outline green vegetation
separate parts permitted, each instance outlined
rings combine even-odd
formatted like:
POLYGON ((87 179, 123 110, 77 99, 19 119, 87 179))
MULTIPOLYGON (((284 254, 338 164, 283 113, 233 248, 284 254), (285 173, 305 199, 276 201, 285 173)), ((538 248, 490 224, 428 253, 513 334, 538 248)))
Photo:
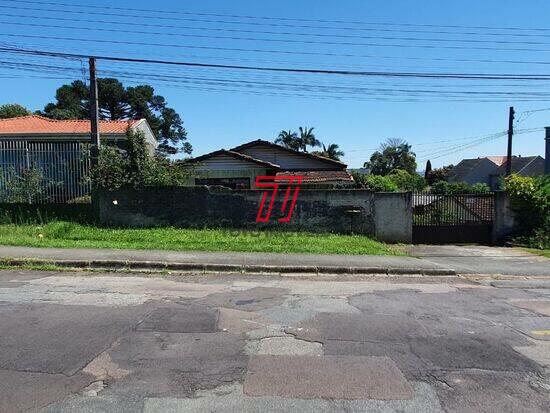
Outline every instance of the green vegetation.
POLYGON ((525 177, 513 174, 505 179, 505 189, 509 194, 511 201, 511 206, 515 211, 519 220, 523 232, 513 242, 531 248, 546 250, 550 249, 550 176, 530 177, 525 177))
POLYGON ((131 131, 127 133, 126 151, 120 151, 118 148, 106 145, 102 146, 100 153, 98 166, 91 172, 91 177, 94 188, 102 188, 113 191, 125 186, 131 186, 137 188, 147 186, 183 186, 188 184, 190 175, 188 167, 172 163, 166 158, 159 156, 149 156, 147 150, 143 133, 131 131))
POLYGON ((400 139, 388 139, 385 143, 381 145, 380 149, 372 154, 369 162, 365 162, 364 167, 369 169, 373 175, 387 175, 396 170, 403 170, 411 174, 415 174, 417 165, 416 160, 416 155, 411 150, 411 145, 400 139))
POLYGON ((30 203, 36 200, 42 194, 42 187, 41 183, 43 179, 42 173, 40 169, 32 167, 30 168, 17 171, 13 168, 9 168, 4 176, 7 175, 7 179, 4 183, 4 188, 2 192, 2 202, 15 203, 21 203, 25 202, 30 203))
MULTIPOLYGON (((154 134, 159 144, 158 151, 165 155, 179 153, 191 154, 192 146, 187 140, 187 134, 180 116, 175 110, 169 107, 164 97, 156 94, 154 88, 149 85, 125 86, 118 80, 114 78, 98 78, 98 89, 99 113, 100 119, 113 120, 146 119, 154 134)), ((40 114, 53 119, 89 119, 89 89, 83 81, 76 80, 58 88, 55 95, 55 102, 48 103, 40 114)))
POLYGON ((454 182, 438 181, 431 186, 430 191, 435 194, 442 195, 470 194, 486 194, 490 192, 490 188, 487 184, 483 183, 478 183, 471 185, 465 182, 454 182))
POLYGON ((0 270, 24 270, 47 271, 75 271, 67 267, 64 267, 53 264, 47 264, 43 262, 36 262, 32 260, 22 260, 4 259, 0 259, 0 270))
POLYGON ((0 245, 70 248, 153 249, 183 251, 191 250, 204 251, 276 252, 281 253, 321 253, 383 255, 399 255, 403 254, 396 248, 373 240, 365 236, 353 235, 320 234, 289 232, 248 231, 244 230, 155 228, 149 229, 119 229, 101 228, 69 222, 54 222, 42 226, 32 225, 0 225, 0 245))
POLYGON ((415 191, 419 191, 425 188, 426 184, 425 180, 419 175, 415 173, 413 174, 403 170, 394 170, 392 173, 384 176, 375 174, 364 175, 364 174, 353 174, 357 187, 371 190, 377 192, 415 191))
POLYGON ((542 256, 548 258, 550 258, 550 249, 541 249, 529 248, 525 248, 525 250, 531 253, 542 256))
POLYGON ((88 202, 79 203, 75 201, 81 200, 76 198, 74 203, 62 204, 46 204, 4 203, 0 204, 0 224, 9 224, 20 225, 29 224, 40 225, 51 222, 60 221, 69 221, 83 223, 89 223, 93 222, 92 208, 89 202, 84 196, 81 201, 88 201, 88 202))
POLYGON ((30 115, 32 113, 28 109, 21 105, 17 104, 4 104, 0 106, 0 119, 5 119, 17 117, 22 116, 30 115))

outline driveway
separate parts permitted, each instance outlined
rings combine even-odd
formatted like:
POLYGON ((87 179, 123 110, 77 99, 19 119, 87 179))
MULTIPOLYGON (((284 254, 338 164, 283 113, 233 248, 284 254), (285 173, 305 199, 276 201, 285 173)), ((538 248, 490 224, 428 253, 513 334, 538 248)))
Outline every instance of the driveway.
POLYGON ((413 256, 420 258, 425 262, 437 264, 443 267, 455 270, 458 274, 493 274, 531 276, 550 276, 550 259, 535 255, 518 248, 478 246, 434 245, 417 245, 406 249, 413 256))
POLYGON ((148 276, 132 274, 0 271, 0 412, 40 411, 45 412, 215 412, 270 411, 481 412, 548 411, 550 384, 550 284, 547 280, 474 282, 456 277, 435 279, 430 277, 342 278, 332 276, 312 278, 241 275, 148 276))

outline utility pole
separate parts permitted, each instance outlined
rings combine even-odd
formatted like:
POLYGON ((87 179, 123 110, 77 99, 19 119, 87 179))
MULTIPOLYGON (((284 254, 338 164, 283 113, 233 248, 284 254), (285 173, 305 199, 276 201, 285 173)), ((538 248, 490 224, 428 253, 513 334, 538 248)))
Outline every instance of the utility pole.
POLYGON ((513 128, 514 116, 515 114, 514 107, 510 107, 509 109, 509 113, 508 136, 507 158, 506 169, 506 176, 509 176, 511 174, 512 160, 512 150, 513 128))
POLYGON ((90 110, 91 132, 91 167, 94 168, 98 163, 99 151, 100 145, 99 122, 98 92, 98 88, 97 84, 95 58, 91 57, 89 59, 90 85, 90 110))

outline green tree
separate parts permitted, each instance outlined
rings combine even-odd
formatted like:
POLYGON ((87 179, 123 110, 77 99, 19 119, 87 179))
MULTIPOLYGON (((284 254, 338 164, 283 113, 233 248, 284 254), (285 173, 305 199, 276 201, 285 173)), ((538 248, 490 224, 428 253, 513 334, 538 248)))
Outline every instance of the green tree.
POLYGON ((0 106, 0 119, 14 118, 15 117, 30 115, 32 113, 28 109, 21 105, 17 104, 4 104, 0 106))
POLYGON ((399 189, 395 183, 388 177, 386 176, 367 174, 362 174, 356 173, 352 175, 354 179, 356 187, 369 190, 375 192, 394 192, 399 189))
POLYGON ((335 160, 340 161, 341 157, 345 155, 345 153, 339 149, 339 145, 335 144, 330 144, 327 146, 324 144, 322 144, 323 151, 315 151, 311 153, 317 155, 321 156, 335 160))
POLYGON ((371 174, 380 175, 387 175, 397 169, 404 170, 411 174, 416 173, 417 164, 416 161, 416 155, 411 150, 411 145, 400 139, 388 139, 380 148, 378 151, 374 152, 369 161, 364 164, 364 167, 370 169, 371 174))
POLYGON ((454 166, 452 165, 448 165, 440 168, 436 168, 431 170, 430 172, 426 174, 426 179, 429 185, 432 185, 437 182, 442 181, 447 181, 449 176, 450 171, 452 170, 454 166))
MULTIPOLYGON (((165 155, 181 152, 189 154, 192 152, 192 147, 187 140, 187 134, 181 118, 174 109, 168 107, 164 97, 155 94, 154 88, 148 85, 141 85, 133 87, 125 87, 119 80, 112 78, 99 78, 98 86, 99 115, 101 119, 111 120, 132 119, 146 119, 149 124, 159 143, 158 151, 165 155)), ((56 102, 47 104, 42 114, 48 117, 56 119, 88 119, 90 106, 89 97, 89 90, 84 82, 77 80, 69 84, 61 86, 56 92, 56 102)))
POLYGON ((101 147, 98 165, 90 172, 94 188, 101 188, 109 190, 114 190, 126 186, 131 186, 137 188, 148 186, 184 186, 189 183, 190 171, 184 164, 174 164, 167 159, 159 156, 152 157, 148 154, 143 133, 139 132, 128 132, 127 137, 127 149, 124 151, 110 145, 105 145, 101 147))
POLYGON ((548 175, 537 177, 526 177, 513 174, 505 178, 505 190, 509 194, 511 202, 511 207, 515 210, 524 233, 531 235, 525 239, 532 247, 550 249, 550 176, 548 175))
POLYGON ((299 134, 300 148, 303 152, 307 152, 307 147, 309 146, 313 147, 317 147, 321 145, 320 141, 318 140, 313 132, 313 128, 303 127, 299 127, 299 134))
POLYGON ((404 170, 394 170, 392 173, 386 176, 389 179, 402 191, 422 191, 426 186, 426 180, 416 173, 411 174, 404 170))
POLYGON ((431 161, 429 159, 426 164, 424 178, 427 179, 429 174, 431 173, 432 169, 431 161))
POLYGON ((300 150, 301 144, 298 135, 294 132, 290 130, 286 131, 284 130, 279 133, 277 138, 274 142, 283 146, 289 149, 296 150, 296 151, 300 150))

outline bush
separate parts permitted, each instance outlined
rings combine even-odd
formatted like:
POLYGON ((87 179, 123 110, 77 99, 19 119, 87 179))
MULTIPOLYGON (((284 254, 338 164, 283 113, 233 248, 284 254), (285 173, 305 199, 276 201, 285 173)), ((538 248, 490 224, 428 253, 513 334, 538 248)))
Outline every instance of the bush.
POLYGON ((412 174, 404 170, 395 170, 390 174, 386 176, 396 185, 399 190, 406 191, 419 191, 423 190, 426 186, 426 182, 424 178, 419 175, 415 173, 412 174))
POLYGON ((190 176, 189 168, 171 163, 168 159, 157 156, 150 156, 147 150, 143 133, 139 132, 128 132, 127 137, 127 147, 125 151, 112 146, 103 146, 100 151, 98 165, 93 169, 91 174, 93 187, 111 190, 115 190, 125 186, 131 186, 137 188, 147 186, 183 186, 188 184, 190 176))
POLYGON ((397 185, 387 176, 374 175, 354 174, 353 176, 357 187, 367 189, 376 192, 394 192, 398 190, 397 185))
POLYGON ((476 194, 486 194, 490 192, 491 192, 490 187, 485 183, 477 183, 473 185, 472 185, 470 189, 471 189, 471 193, 476 194))
POLYGON ((4 185, 4 189, 3 191, 5 199, 0 200, 3 202, 14 203, 31 203, 37 199, 41 195, 42 191, 41 183, 43 179, 42 174, 40 169, 32 167, 33 168, 24 169, 20 172, 17 173, 12 167, 7 174, 8 178, 4 185))
POLYGON ((513 174, 505 179, 505 189, 510 197, 511 205, 512 209, 516 212, 522 231, 522 235, 515 240, 532 248, 550 249, 550 176, 532 177, 525 177, 513 174))
POLYGON ((484 183, 477 183, 473 185, 470 185, 465 182, 454 182, 450 183, 445 181, 439 181, 430 186, 430 192, 440 195, 470 194, 485 194, 490 192, 490 189, 488 185, 484 183))

